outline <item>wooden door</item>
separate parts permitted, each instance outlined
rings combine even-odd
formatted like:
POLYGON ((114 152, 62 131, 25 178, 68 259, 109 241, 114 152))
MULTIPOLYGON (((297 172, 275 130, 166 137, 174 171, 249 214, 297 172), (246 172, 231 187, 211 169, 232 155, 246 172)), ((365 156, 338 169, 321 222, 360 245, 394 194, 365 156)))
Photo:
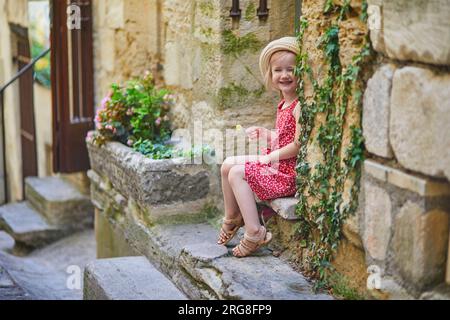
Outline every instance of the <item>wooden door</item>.
POLYGON ((53 156, 54 171, 65 173, 84 171, 89 170, 89 161, 85 142, 85 138, 88 131, 93 129, 94 107, 93 74, 92 12, 92 0, 51 0, 51 27, 52 71, 53 125, 54 139, 53 156), (81 20, 80 29, 69 30, 67 26, 67 11, 69 5, 77 5, 81 12, 81 20))
MULTIPOLYGON (((30 176, 38 176, 35 122, 33 86, 33 70, 30 69, 20 77, 18 81, 20 102, 20 131, 21 139, 22 167, 23 179, 30 176)), ((31 57, 30 44, 28 34, 28 29, 20 26, 11 24, 10 26, 13 33, 16 44, 16 54, 14 58, 18 65, 18 72, 31 62, 31 57)))

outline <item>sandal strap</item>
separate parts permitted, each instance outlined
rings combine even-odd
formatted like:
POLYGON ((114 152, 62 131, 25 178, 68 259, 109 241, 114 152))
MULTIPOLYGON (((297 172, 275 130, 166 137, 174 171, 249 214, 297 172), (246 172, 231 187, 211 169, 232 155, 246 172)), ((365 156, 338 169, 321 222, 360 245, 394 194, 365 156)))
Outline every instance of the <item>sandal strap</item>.
POLYGON ((267 232, 266 228, 262 225, 258 235, 252 236, 251 236, 246 233, 245 232, 244 237, 240 242, 240 244, 236 247, 239 252, 241 256, 246 256, 257 250, 264 242, 266 238, 267 232), (261 238, 260 232, 261 234, 261 229, 262 231, 263 236, 261 238))

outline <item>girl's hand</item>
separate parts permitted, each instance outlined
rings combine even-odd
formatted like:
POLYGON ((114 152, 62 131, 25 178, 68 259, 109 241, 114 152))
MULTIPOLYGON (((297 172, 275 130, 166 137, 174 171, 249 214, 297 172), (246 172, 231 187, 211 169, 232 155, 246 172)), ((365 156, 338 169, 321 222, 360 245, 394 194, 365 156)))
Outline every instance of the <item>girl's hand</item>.
POLYGON ((259 162, 262 164, 267 164, 271 163, 271 157, 270 159, 269 155, 264 155, 259 158, 259 162))
POLYGON ((253 126, 248 128, 245 131, 250 140, 252 140, 256 139, 260 137, 263 138, 267 138, 267 129, 262 127, 253 126))

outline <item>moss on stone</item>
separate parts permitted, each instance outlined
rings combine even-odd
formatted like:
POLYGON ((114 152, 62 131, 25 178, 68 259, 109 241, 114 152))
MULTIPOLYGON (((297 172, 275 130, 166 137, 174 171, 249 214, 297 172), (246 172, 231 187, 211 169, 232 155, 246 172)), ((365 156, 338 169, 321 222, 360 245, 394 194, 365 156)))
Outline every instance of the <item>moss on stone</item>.
POLYGON ((202 27, 200 29, 200 33, 204 35, 205 37, 209 38, 213 35, 213 31, 211 27, 206 28, 202 27))
POLYGON ((218 95, 218 104, 221 109, 227 109, 237 105, 238 106, 244 102, 250 99, 257 98, 261 97, 265 90, 263 86, 256 90, 251 91, 246 88, 240 84, 236 84, 234 81, 227 86, 220 88, 218 95))
POLYGON ((256 8, 254 3, 252 2, 250 2, 247 7, 245 11, 244 18, 247 21, 252 21, 255 19, 256 15, 256 8))
POLYGON ((213 14, 214 10, 214 6, 212 2, 211 1, 207 1, 205 2, 201 2, 199 5, 199 7, 200 11, 203 15, 210 16, 213 14))
POLYGON ((252 52, 252 53, 256 52, 261 48, 262 44, 260 40, 256 36, 254 33, 249 33, 241 37, 235 35, 232 30, 227 29, 223 31, 222 35, 223 37, 222 49, 225 55, 232 55, 236 57, 248 51, 252 52))

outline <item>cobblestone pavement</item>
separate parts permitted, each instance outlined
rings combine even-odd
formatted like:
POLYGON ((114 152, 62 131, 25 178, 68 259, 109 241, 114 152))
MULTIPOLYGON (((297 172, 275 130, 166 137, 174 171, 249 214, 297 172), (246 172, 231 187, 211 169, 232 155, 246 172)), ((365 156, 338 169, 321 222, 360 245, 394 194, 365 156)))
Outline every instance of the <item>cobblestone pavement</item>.
POLYGON ((82 300, 82 295, 84 266, 96 258, 95 234, 93 230, 88 230, 63 239, 42 249, 33 252, 25 257, 17 257, 9 254, 14 242, 5 232, 0 232, 0 300, 21 300, 25 299, 42 300, 82 300))

